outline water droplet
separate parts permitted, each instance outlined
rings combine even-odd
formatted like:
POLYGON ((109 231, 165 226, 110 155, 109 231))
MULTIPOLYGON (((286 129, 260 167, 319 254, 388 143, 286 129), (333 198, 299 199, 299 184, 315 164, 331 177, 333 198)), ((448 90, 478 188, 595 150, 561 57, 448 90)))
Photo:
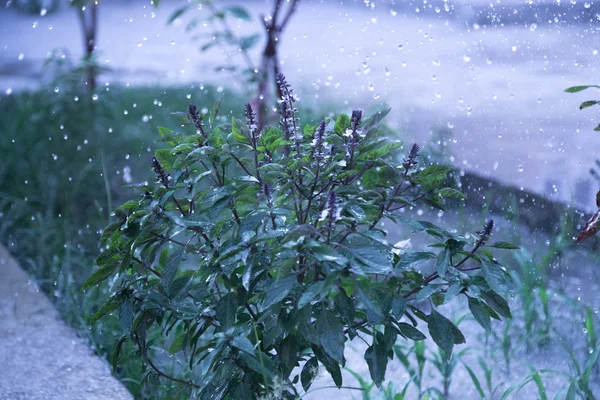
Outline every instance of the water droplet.
POLYGON ((375 99, 379 99, 380 98, 380 94, 376 93, 378 94, 376 94, 372 97, 375 99))
POLYGON ((467 55, 463 55, 463 61, 467 63, 471 61, 471 57, 467 55))
POLYGON ((518 168, 518 172, 523 172, 524 170, 524 168, 522 164, 519 164, 517 170, 518 168))
POLYGON ((60 89, 57 87, 55 87, 54 90, 55 93, 58 93, 60 89))
POLYGON ((23 53, 20 53, 18 57, 18 60, 21 61, 23 60, 25 56, 24 55, 23 53))
POLYGON ((38 24, 37 20, 36 22, 35 20, 32 25, 32 28, 35 28, 33 29, 37 28, 38 24))
POLYGON ((42 17, 46 15, 47 13, 47 9, 43 8, 40 11, 40 16, 42 16, 42 17))
POLYGON ((396 47, 400 50, 404 49, 403 48, 403 45, 401 44, 400 44, 396 47))
POLYGON ((92 96, 92 100, 94 100, 94 101, 98 100, 98 96, 97 94, 93 94, 92 96))
POLYGON ((537 25, 536 23, 532 23, 529 28, 531 32, 535 31, 537 29, 537 25))

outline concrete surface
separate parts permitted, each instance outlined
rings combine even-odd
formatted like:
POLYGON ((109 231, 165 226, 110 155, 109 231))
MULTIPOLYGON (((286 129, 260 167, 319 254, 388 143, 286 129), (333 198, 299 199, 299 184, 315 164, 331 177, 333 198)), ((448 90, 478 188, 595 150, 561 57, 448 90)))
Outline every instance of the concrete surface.
POLYGON ((92 352, 81 338, 62 321, 58 312, 30 278, 21 268, 4 247, 0 246, 0 400, 119 400, 132 399, 131 395, 123 385, 111 375, 109 366, 92 352))

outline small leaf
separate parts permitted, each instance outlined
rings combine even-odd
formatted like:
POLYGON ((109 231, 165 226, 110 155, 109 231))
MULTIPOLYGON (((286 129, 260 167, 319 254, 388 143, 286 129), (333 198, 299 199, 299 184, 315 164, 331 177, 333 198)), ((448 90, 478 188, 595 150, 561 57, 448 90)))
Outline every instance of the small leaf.
POLYGON ((467 196, 458 190, 450 188, 443 188, 438 191, 438 192, 442 197, 446 197, 462 199, 466 199, 468 197, 467 196))
POLYGON ((98 270, 87 279, 82 286, 82 290, 88 289, 94 286, 108 278, 117 269, 119 265, 117 263, 113 263, 104 266, 98 270))
POLYGON ((175 10, 170 16, 167 21, 167 24, 171 24, 172 23, 184 13, 186 12, 189 7, 189 5, 185 5, 175 10))
POLYGON ((576 86, 570 87, 564 90, 565 92, 570 93, 574 93, 579 92, 585 90, 589 88, 600 88, 600 86, 596 85, 579 85, 581 86, 576 86))
POLYGON ((439 254, 437 258, 437 266, 436 268, 438 273, 441 278, 445 277, 446 272, 450 265, 450 259, 451 253, 450 249, 447 248, 439 254))
POLYGON ((502 241, 498 242, 496 242, 489 246, 491 247, 501 249, 516 250, 520 249, 520 247, 510 243, 502 241))
POLYGON ((224 12, 228 13, 237 18, 246 21, 251 21, 251 17, 247 10, 242 7, 238 6, 228 6, 223 9, 224 12))
POLYGON ((590 107, 597 104, 600 104, 600 101, 593 101, 589 100, 591 101, 586 101, 582 103, 581 104, 579 108, 582 110, 586 108, 590 107))
POLYGON ((221 95, 217 101, 215 103, 211 109, 209 113, 209 123, 211 127, 217 126, 216 125, 216 120, 224 99, 224 95, 221 95))
POLYGON ((397 324, 399 330, 401 334, 409 339, 416 341, 421 341, 426 339, 426 336, 416 328, 409 324, 401 322, 397 324))
POLYGON ((316 357, 311 357, 305 364, 302 369, 301 376, 301 383, 303 388, 306 393, 318 375, 319 369, 318 361, 316 357))

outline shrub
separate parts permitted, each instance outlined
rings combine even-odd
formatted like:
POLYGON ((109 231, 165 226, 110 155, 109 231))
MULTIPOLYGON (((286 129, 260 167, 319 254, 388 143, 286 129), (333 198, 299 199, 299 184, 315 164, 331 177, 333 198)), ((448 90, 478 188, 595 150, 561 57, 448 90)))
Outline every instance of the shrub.
POLYGON ((301 390, 308 391, 322 365, 341 388, 345 341, 359 337, 369 344, 364 356, 374 382, 381 386, 397 338, 418 341, 425 339, 417 320, 422 320, 447 361, 455 345, 466 342, 462 332, 436 308, 464 294, 475 319, 487 330, 491 329, 490 318, 511 317, 505 297, 512 289, 509 276, 489 252, 489 247, 514 248, 505 242, 488 245, 494 222, 489 220, 477 237, 459 236, 425 221, 417 221, 404 212, 421 204, 442 208, 446 197, 464 197, 459 191, 444 186, 450 168, 438 165, 419 167, 419 146, 413 145, 403 160, 397 160, 402 143, 384 138, 378 126, 389 109, 364 119, 361 110, 300 129, 295 107, 296 97, 283 76, 279 74, 281 127, 266 127, 259 132, 251 105, 244 107, 245 121, 219 122, 219 101, 205 118, 193 104, 185 113, 176 113, 183 126, 193 127, 190 136, 160 127, 161 140, 169 147, 157 150, 151 162, 157 182, 135 185, 142 195, 120 206, 101 238, 103 250, 96 262, 99 268, 83 286, 89 288, 113 275, 113 293, 95 319, 117 310, 125 333, 112 357, 114 364, 133 356, 140 358, 145 370, 144 384, 155 385, 166 379, 180 383, 189 395, 201 398, 297 398, 301 390), (402 222, 414 232, 426 232, 434 241, 431 251, 411 251, 388 242, 380 221, 402 222), (120 355, 121 344, 129 340, 137 346, 137 353, 120 355), (424 275, 417 265, 429 262, 433 272, 424 275), (152 325, 161 327, 161 335, 148 335, 152 325), (168 365, 177 364, 176 374, 165 372, 168 365))

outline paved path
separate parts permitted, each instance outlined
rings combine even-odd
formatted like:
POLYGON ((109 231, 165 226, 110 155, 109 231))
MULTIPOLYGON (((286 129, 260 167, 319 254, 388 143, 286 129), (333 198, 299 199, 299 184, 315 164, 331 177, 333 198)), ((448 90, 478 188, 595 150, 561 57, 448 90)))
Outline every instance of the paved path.
POLYGON ((107 364, 93 353, 71 328, 67 327, 44 294, 38 289, 5 248, 0 245, 0 369, 0 400, 128 400, 133 398, 122 384, 113 377, 107 364))

